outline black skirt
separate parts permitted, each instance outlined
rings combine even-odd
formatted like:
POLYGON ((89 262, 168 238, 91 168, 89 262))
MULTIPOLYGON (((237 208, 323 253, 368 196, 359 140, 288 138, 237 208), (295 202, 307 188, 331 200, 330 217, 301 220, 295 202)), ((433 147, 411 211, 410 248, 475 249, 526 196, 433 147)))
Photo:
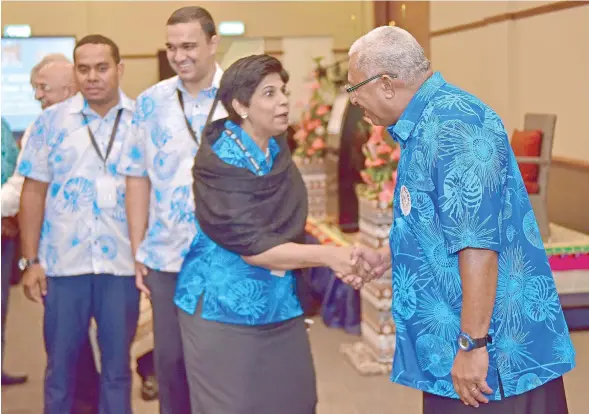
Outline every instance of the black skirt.
POLYGON ((200 305, 193 316, 179 311, 187 375, 190 389, 192 409, 192 414, 315 414, 317 401, 315 370, 303 316, 279 323, 256 326, 235 325, 203 320, 200 305))

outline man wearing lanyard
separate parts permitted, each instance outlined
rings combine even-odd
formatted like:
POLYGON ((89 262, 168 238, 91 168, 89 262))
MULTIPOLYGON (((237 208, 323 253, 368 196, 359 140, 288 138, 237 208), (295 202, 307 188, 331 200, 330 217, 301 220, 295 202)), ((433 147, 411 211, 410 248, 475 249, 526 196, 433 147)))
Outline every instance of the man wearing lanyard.
POLYGON ((192 169, 194 157, 198 149, 201 132, 208 119, 216 119, 227 115, 221 105, 212 107, 222 72, 215 60, 218 38, 212 17, 204 8, 190 6, 173 12, 167 23, 167 56, 171 66, 178 76, 162 81, 143 92, 138 98, 131 131, 127 137, 119 166, 119 172, 127 176, 127 206, 131 243, 136 262, 135 269, 137 287, 151 298, 153 313, 155 370, 159 389, 160 412, 178 414, 190 413, 190 403, 176 306, 173 300, 178 272, 196 232, 192 186, 192 169))
POLYGON ((139 293, 135 286, 133 275, 134 271, 125 212, 125 179, 116 172, 125 135, 131 124, 134 103, 119 90, 119 81, 123 71, 118 48, 109 38, 93 34, 79 41, 74 50, 75 77, 80 93, 45 110, 35 122, 18 168, 25 178, 19 220, 21 231, 23 257, 20 261, 26 297, 44 305, 44 335, 47 358, 45 382, 45 414, 69 413, 72 408, 76 359, 86 338, 91 317, 96 319, 101 360, 100 412, 131 414, 131 376, 129 362, 129 349, 136 330, 139 311, 139 293))

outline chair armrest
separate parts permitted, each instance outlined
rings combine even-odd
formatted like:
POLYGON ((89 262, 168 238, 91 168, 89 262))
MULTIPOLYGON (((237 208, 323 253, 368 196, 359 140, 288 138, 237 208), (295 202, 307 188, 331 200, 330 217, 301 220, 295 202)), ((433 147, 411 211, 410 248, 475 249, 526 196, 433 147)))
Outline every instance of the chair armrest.
POLYGON ((516 157, 515 156, 516 160, 518 163, 528 163, 542 165, 548 165, 551 161, 548 159, 537 157, 517 156, 516 157))

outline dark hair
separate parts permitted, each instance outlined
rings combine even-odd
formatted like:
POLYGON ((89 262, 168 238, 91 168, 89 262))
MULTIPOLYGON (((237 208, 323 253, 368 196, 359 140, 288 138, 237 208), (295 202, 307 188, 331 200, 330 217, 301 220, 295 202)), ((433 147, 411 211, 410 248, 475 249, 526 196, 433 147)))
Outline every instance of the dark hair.
POLYGON ((167 26, 183 23, 187 23, 195 21, 198 21, 209 40, 216 35, 216 27, 213 19, 210 13, 204 8, 196 6, 186 6, 188 7, 183 7, 174 11, 167 21, 167 26))
POLYGON ((270 74, 277 73, 285 84, 289 81, 289 76, 278 59, 268 55, 253 55, 239 59, 230 66, 223 74, 217 96, 227 110, 229 119, 237 124, 241 124, 242 120, 233 108, 232 104, 233 98, 242 104, 249 107, 253 95, 256 89, 265 77, 270 74))
POLYGON ((76 61, 75 57, 75 53, 78 48, 84 45, 91 44, 99 44, 106 45, 110 47, 112 56, 116 64, 120 63, 120 54, 118 46, 110 39, 102 35, 96 34, 88 35, 84 37, 75 45, 74 52, 74 62, 76 61))

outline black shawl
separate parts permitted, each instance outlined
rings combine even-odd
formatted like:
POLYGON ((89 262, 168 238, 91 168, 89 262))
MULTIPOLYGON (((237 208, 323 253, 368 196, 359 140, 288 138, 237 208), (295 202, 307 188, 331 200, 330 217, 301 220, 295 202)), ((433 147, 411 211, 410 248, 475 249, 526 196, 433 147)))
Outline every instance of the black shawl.
POLYGON ((281 149, 274 161, 272 172, 263 176, 258 176, 246 169, 233 166, 224 162, 214 153, 212 146, 224 130, 225 119, 220 119, 209 124, 204 128, 200 147, 195 158, 193 170, 195 206, 196 217, 203 232, 216 243, 226 249, 242 256, 250 256, 259 254, 275 246, 289 242, 304 243, 304 233, 308 209, 306 188, 299 171, 292 159, 285 135, 275 138, 281 149))

